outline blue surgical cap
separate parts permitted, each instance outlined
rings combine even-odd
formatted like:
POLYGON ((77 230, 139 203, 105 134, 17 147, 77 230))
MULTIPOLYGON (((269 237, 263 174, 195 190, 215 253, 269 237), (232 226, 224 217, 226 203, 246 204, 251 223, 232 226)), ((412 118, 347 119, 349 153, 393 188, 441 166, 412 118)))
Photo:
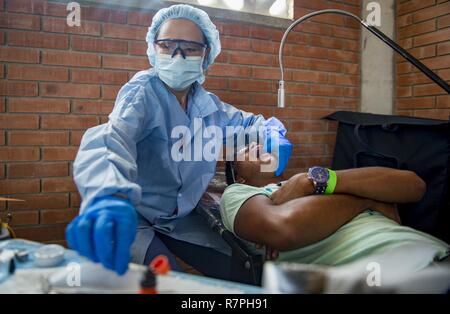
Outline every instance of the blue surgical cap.
POLYGON ((212 22, 206 12, 202 10, 189 5, 180 4, 164 8, 158 11, 153 18, 152 23, 148 30, 146 38, 148 45, 147 54, 151 65, 155 65, 155 52, 153 44, 156 38, 158 31, 163 23, 170 19, 185 19, 190 20, 195 23, 202 31, 207 41, 208 47, 210 47, 210 51, 207 61, 206 59, 205 69, 214 62, 215 58, 219 55, 221 48, 219 33, 216 27, 212 22))

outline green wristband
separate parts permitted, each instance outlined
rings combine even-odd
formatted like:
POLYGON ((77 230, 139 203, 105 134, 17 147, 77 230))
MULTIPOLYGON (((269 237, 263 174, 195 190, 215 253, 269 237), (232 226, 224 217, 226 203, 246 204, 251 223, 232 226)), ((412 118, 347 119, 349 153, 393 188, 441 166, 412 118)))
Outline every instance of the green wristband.
POLYGON ((327 169, 329 173, 329 178, 327 183, 327 187, 325 193, 326 195, 330 195, 334 193, 335 188, 337 184, 337 177, 336 172, 330 169, 327 169))

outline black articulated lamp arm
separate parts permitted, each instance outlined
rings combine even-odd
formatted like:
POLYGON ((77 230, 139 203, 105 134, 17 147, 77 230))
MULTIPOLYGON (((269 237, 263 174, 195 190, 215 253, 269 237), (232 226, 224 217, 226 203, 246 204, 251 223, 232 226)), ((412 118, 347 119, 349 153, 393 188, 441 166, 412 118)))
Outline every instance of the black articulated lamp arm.
POLYGON ((355 19, 373 34, 393 49, 411 63, 428 77, 442 88, 450 95, 450 87, 445 80, 444 80, 426 66, 420 61, 399 45, 374 26, 371 26, 355 14, 346 11, 334 9, 328 9, 326 10, 316 11, 308 14, 298 19, 291 24, 285 32, 281 41, 279 53, 279 59, 281 74, 281 79, 279 83, 278 98, 278 107, 283 108, 285 103, 284 96, 285 96, 284 87, 284 77, 283 54, 284 45, 288 35, 294 27, 312 17, 319 15, 331 13, 343 15, 351 17, 355 19))

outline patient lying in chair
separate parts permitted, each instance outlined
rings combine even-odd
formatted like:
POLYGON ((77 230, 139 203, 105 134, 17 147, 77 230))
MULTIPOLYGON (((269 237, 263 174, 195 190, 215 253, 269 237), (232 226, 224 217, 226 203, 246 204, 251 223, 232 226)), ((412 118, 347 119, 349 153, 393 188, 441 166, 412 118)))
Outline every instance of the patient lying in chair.
POLYGON ((413 172, 379 167, 362 168, 337 171, 337 183, 333 195, 314 195, 314 185, 305 173, 300 173, 282 182, 272 173, 260 172, 261 164, 269 162, 275 156, 261 152, 261 147, 253 143, 243 152, 246 161, 235 162, 233 167, 237 183, 233 184, 226 188, 220 202, 221 214, 225 227, 241 239, 264 246, 269 249, 267 258, 300 263, 333 266, 343 265, 410 245, 425 248, 412 257, 405 257, 402 266, 411 271, 418 271, 428 266, 434 261, 445 259, 449 254, 449 245, 430 235, 402 225, 395 204, 419 201, 424 195, 426 188, 424 181, 413 172))

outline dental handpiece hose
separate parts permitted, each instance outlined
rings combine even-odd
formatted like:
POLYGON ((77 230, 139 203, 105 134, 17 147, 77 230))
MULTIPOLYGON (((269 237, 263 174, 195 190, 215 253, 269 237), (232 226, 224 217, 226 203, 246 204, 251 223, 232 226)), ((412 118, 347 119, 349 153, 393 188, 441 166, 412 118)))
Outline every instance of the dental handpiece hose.
POLYGON ((280 43, 279 54, 279 60, 281 75, 281 80, 279 81, 278 98, 278 108, 285 108, 285 85, 284 76, 283 53, 283 49, 288 35, 295 26, 314 16, 330 13, 344 15, 355 19, 363 26, 378 38, 393 49, 428 77, 442 88, 450 95, 450 86, 440 77, 398 44, 383 33, 378 29, 368 24, 358 16, 352 13, 346 11, 334 9, 327 9, 310 13, 298 19, 291 24, 285 32, 280 43))

